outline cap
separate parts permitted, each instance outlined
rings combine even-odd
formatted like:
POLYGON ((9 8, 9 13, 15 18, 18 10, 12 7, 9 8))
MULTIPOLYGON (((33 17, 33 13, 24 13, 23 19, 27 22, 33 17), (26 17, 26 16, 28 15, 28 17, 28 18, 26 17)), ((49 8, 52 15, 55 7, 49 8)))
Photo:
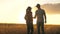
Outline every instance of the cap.
POLYGON ((40 4, 37 4, 36 7, 40 6, 40 4))

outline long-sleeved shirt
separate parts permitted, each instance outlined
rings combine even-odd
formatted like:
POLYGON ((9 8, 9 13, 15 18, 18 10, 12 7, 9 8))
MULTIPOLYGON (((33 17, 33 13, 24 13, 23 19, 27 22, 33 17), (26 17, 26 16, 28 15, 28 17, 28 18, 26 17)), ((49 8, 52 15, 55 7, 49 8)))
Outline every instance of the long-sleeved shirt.
POLYGON ((25 17, 26 21, 33 21, 32 12, 30 12, 26 14, 25 17))

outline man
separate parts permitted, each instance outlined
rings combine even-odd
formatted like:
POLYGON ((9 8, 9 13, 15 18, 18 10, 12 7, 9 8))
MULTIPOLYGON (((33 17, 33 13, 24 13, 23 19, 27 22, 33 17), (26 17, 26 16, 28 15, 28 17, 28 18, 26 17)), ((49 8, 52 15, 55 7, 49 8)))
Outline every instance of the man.
POLYGON ((33 34, 33 19, 31 9, 31 7, 28 7, 26 10, 25 21, 26 19, 27 29, 27 34, 33 34))
POLYGON ((45 19, 45 24, 46 22, 46 15, 44 10, 42 8, 41 10, 40 4, 37 4, 36 7, 38 8, 35 13, 35 17, 34 18, 38 17, 37 18, 37 26, 38 34, 40 34, 40 28, 41 26, 42 34, 44 34, 44 17, 45 19))

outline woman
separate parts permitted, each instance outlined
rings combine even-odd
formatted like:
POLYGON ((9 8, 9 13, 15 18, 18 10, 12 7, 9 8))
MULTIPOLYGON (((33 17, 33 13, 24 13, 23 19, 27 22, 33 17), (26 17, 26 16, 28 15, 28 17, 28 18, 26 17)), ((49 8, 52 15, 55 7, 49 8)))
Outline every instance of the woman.
POLYGON ((33 34, 33 19, 31 9, 31 7, 28 7, 26 10, 25 21, 26 19, 27 29, 27 34, 33 34))

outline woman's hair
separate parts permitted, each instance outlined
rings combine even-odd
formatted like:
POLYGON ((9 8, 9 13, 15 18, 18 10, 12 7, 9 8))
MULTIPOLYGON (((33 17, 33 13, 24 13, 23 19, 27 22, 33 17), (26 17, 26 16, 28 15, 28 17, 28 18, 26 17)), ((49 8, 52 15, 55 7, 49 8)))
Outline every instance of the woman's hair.
POLYGON ((26 10, 26 20, 33 21, 32 16, 31 7, 28 7, 26 10))
POLYGON ((32 12, 31 11, 31 9, 33 8, 29 7, 26 9, 26 13, 32 12))

